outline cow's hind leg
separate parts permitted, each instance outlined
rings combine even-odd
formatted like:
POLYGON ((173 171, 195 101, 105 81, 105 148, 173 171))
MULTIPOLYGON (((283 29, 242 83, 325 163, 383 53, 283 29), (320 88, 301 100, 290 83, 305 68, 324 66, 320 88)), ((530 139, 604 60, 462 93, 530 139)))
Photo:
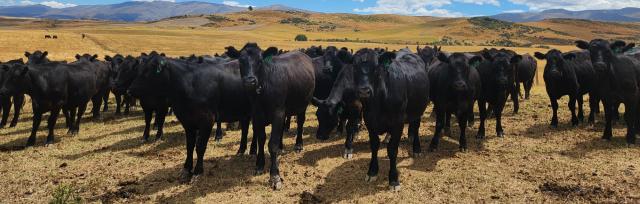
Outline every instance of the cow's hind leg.
POLYGON ((13 97, 14 101, 14 115, 10 125, 10 127, 15 127, 17 124, 18 123, 22 108, 23 108, 24 102, 25 99, 23 94, 19 94, 19 95, 13 97))
POLYGON ((61 107, 56 107, 51 110, 51 115, 49 116, 48 123, 48 135, 46 140, 45 145, 49 145, 54 143, 54 131, 57 120, 58 117, 61 109, 61 107))
POLYGON ((306 115, 306 109, 296 116, 297 126, 296 144, 295 145, 294 150, 299 153, 300 152, 303 150, 303 135, 304 125, 306 118, 305 113, 306 115))

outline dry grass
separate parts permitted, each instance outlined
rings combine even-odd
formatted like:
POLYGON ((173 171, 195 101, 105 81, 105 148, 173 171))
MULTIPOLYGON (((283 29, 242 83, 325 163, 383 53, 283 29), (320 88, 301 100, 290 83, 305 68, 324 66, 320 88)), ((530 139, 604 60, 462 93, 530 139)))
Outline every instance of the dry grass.
MULTIPOLYGON (((140 109, 127 117, 116 117, 107 112, 103 121, 84 120, 79 136, 73 137, 64 135, 63 120, 59 120, 55 145, 44 148, 45 122, 41 126, 36 147, 23 149, 31 127, 31 110, 28 102, 18 128, 0 129, 0 203, 43 203, 50 200, 55 190, 61 185, 72 186, 85 201, 127 203, 135 202, 202 203, 287 203, 317 201, 323 202, 404 203, 497 202, 513 203, 544 202, 640 202, 640 148, 625 145, 623 125, 616 125, 612 142, 600 141, 602 115, 594 128, 586 125, 570 128, 567 108, 563 106, 560 113, 560 128, 549 129, 550 110, 543 86, 536 86, 531 100, 524 102, 520 115, 510 114, 511 104, 506 109, 504 123, 507 134, 506 138, 495 138, 493 119, 488 122, 488 139, 484 141, 473 140, 478 125, 468 130, 471 150, 465 153, 458 152, 457 137, 443 139, 440 150, 416 159, 408 157, 409 142, 404 137, 399 155, 402 191, 396 193, 387 191, 386 173, 388 169, 385 149, 381 149, 381 179, 374 183, 366 183, 364 179, 370 156, 365 131, 360 133, 360 137, 355 144, 356 152, 353 159, 347 160, 341 157, 344 140, 343 136, 322 143, 313 137, 317 124, 312 107, 309 111, 305 128, 305 150, 298 154, 291 151, 294 143, 293 134, 287 134, 285 142, 287 152, 282 156, 280 169, 286 183, 282 191, 273 191, 268 188, 268 175, 253 176, 255 158, 248 156, 236 157, 240 131, 229 131, 220 144, 209 143, 205 164, 205 174, 198 182, 191 184, 178 183, 178 173, 185 158, 183 130, 174 117, 170 116, 166 125, 164 141, 143 144, 139 142, 144 126, 140 109)), ((21 57, 25 50, 48 50, 55 60, 70 59, 77 53, 97 53, 101 55, 115 53, 136 54, 143 51, 159 50, 171 55, 206 54, 221 52, 223 47, 229 45, 241 46, 247 41, 257 41, 263 46, 278 46, 286 50, 324 43, 290 41, 297 32, 288 27, 268 26, 246 31, 226 31, 215 29, 191 30, 175 28, 160 29, 148 26, 120 25, 119 26, 73 27, 49 31, 28 29, 0 30, 0 61, 21 57), (55 32, 59 40, 44 40, 42 35, 55 32), (82 40, 79 33, 87 33, 91 38, 82 40)), ((423 120, 420 133, 424 150, 434 128, 433 119, 428 118, 431 107, 423 120)), ((355 48, 366 47, 387 47, 397 50, 407 45, 383 44, 337 43, 333 45, 355 48)), ((444 47, 448 51, 474 51, 483 47, 444 47)), ((518 52, 527 53, 545 50, 529 48, 515 48, 518 52)), ((575 49, 570 46, 555 46, 564 51, 575 49)), ((545 62, 540 62, 540 71, 545 62)))

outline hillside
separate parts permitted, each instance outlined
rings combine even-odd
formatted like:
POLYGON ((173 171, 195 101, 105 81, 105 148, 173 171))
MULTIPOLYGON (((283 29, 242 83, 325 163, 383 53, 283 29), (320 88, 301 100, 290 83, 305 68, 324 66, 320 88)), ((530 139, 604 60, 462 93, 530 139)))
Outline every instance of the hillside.
POLYGON ((549 19, 564 18, 601 21, 618 22, 636 22, 640 21, 640 8, 622 8, 624 9, 602 10, 571 11, 562 9, 555 9, 538 12, 512 13, 505 13, 491 16, 491 18, 514 22, 531 22, 549 19))
POLYGON ((262 31, 267 36, 270 30, 283 29, 290 33, 303 33, 307 35, 314 41, 367 42, 405 44, 427 43, 445 45, 486 45, 527 47, 532 46, 554 44, 570 44, 577 39, 590 39, 594 38, 636 40, 640 39, 640 25, 629 23, 620 23, 565 19, 556 19, 527 23, 513 23, 484 17, 468 18, 444 18, 386 15, 325 14, 321 13, 311 13, 296 11, 254 11, 215 15, 184 16, 165 19, 145 24, 149 26, 171 28, 212 29, 226 31, 262 31))

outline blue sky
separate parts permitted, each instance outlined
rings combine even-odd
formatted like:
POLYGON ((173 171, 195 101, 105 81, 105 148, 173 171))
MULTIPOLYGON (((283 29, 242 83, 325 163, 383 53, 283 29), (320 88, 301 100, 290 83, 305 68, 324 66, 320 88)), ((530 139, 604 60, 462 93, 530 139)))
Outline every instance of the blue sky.
MULTIPOLYGON (((222 3, 230 5, 244 5, 263 6, 275 4, 282 4, 292 7, 315 11, 334 13, 356 13, 361 14, 388 13, 408 15, 441 16, 473 16, 490 15, 507 12, 515 12, 536 11, 561 8, 571 10, 606 9, 614 9, 628 7, 640 7, 640 0, 594 0, 590 1, 580 0, 199 0, 216 3, 222 3)), ((0 0, 0 6, 35 4, 42 4, 54 7, 68 7, 76 5, 97 4, 111 4, 124 2, 129 0, 0 0)), ((166 0, 181 2, 186 0, 166 0)))

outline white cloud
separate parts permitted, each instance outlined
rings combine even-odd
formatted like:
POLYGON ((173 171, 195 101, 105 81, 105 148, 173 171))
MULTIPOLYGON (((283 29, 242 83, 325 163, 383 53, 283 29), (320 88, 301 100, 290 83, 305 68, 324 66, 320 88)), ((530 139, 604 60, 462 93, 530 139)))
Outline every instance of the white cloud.
POLYGON ((526 11, 517 9, 515 10, 508 10, 502 12, 504 13, 523 13, 526 11))
POLYGON ((618 9, 628 7, 640 7, 640 0, 589 0, 588 2, 584 0, 508 0, 515 4, 519 4, 527 6, 530 10, 537 11, 545 10, 550 9, 563 9, 576 11, 581 10, 606 9, 618 9))
POLYGON ((38 3, 28 0, 22 0, 24 1, 20 1, 20 5, 34 5, 38 3))
POLYGON ((236 1, 224 1, 221 3, 228 6, 241 7, 248 7, 252 5, 242 4, 236 1))
POLYGON ((74 7, 78 5, 70 3, 65 3, 54 1, 45 1, 40 3, 40 4, 43 5, 53 8, 63 8, 74 7))
POLYGON ((360 2, 364 2, 364 0, 354 0, 352 1, 360 2))
POLYGON ((497 0, 377 0, 376 6, 372 7, 354 9, 355 12, 365 13, 388 14, 414 15, 427 16, 456 17, 464 15, 459 12, 454 12, 441 8, 444 6, 452 4, 455 2, 471 4, 500 6, 500 2, 497 0))
POLYGON ((18 6, 33 5, 38 3, 28 0, 19 1, 13 0, 0 0, 0 6, 18 6))
POLYGON ((134 0, 132 1, 145 2, 149 2, 162 1, 171 2, 175 2, 175 0, 134 0))

